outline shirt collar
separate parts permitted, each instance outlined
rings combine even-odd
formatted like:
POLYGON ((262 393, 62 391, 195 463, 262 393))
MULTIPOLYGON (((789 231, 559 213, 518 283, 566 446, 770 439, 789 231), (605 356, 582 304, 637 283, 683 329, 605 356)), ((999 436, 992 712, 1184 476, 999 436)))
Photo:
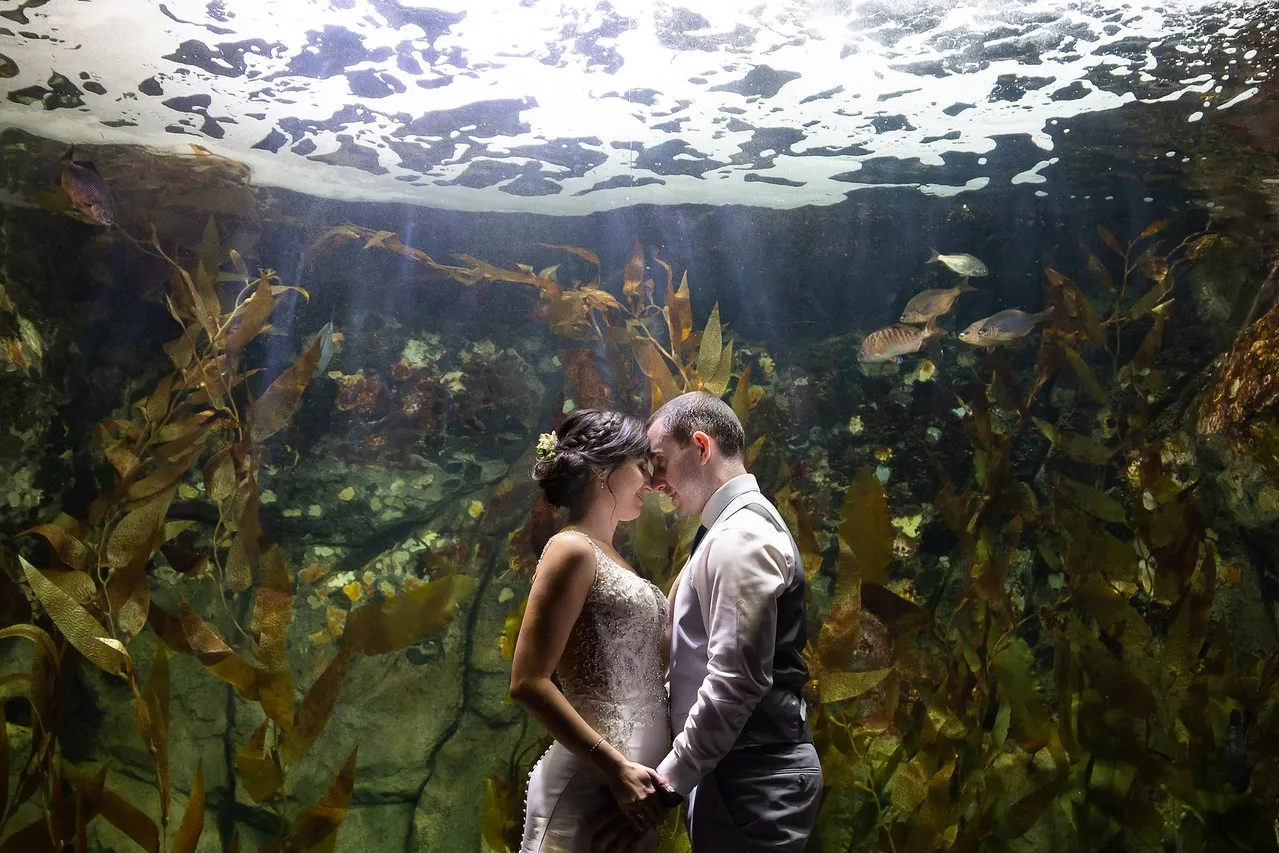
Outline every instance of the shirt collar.
POLYGON ((733 500, 745 493, 759 490, 756 478, 750 474, 742 474, 732 478, 719 487, 708 500, 701 514, 701 524, 708 529, 712 527, 722 513, 733 500))

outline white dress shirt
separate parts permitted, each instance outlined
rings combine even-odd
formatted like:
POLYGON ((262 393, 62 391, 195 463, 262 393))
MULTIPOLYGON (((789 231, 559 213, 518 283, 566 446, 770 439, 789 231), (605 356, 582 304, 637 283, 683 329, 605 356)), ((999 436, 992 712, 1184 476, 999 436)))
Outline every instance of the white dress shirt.
POLYGON ((760 492, 754 475, 742 474, 722 485, 708 500, 700 519, 707 531, 679 577, 671 616, 670 711, 674 738, 672 749, 656 769, 684 797, 728 754, 759 701, 772 687, 778 599, 795 575, 797 560, 788 529, 777 511, 760 492))

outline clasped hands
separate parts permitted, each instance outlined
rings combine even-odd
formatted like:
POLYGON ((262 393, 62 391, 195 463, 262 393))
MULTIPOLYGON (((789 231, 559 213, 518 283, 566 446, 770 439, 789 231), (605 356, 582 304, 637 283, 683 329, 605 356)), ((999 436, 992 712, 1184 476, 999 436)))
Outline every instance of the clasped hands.
POLYGON ((664 798, 668 803, 676 795, 669 782, 653 769, 627 760, 618 768, 618 772, 609 774, 609 787, 615 801, 615 807, 606 810, 594 821, 592 849, 623 850, 637 842, 662 823, 671 806, 663 803, 664 798))

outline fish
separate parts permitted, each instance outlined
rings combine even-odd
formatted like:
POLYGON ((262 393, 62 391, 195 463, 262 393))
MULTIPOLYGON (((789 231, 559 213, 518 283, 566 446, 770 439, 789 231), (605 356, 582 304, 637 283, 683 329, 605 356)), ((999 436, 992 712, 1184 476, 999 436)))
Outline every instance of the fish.
POLYGON ((325 373, 334 353, 334 345, 333 320, 331 314, 331 319, 317 334, 320 344, 320 355, 316 370, 313 376, 317 377, 325 373))
POLYGON ((901 363, 903 355, 918 351, 926 340, 946 334, 937 324, 931 319, 925 327, 897 324, 870 333, 863 342, 859 356, 859 363, 879 363, 889 361, 901 363))
POLYGON ((983 346, 990 347, 1015 341, 1025 336, 1039 323, 1050 316, 1050 310, 1032 314, 1016 309, 1007 309, 973 323, 958 335, 960 340, 973 346, 983 346))
POLYGON ((74 208, 84 214, 95 223, 108 226, 114 224, 115 214, 114 202, 110 188, 91 162, 74 160, 73 147, 68 149, 61 159, 60 186, 74 208))
POLYGON ((900 318, 900 322, 914 324, 925 323, 950 312, 953 308, 960 294, 977 290, 964 279, 958 286, 945 289, 933 289, 925 290, 917 294, 908 301, 900 318))
POLYGON ((981 277, 989 274, 989 270, 983 262, 970 254, 961 253, 955 254, 941 254, 932 248, 932 256, 928 262, 939 262, 956 274, 966 277, 981 277))

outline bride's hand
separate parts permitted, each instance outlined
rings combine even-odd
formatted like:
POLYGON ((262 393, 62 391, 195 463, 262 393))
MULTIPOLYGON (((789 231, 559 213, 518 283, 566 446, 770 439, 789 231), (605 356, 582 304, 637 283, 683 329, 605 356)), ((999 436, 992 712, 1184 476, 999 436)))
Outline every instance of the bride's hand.
POLYGON ((608 784, 611 792, 619 807, 637 829, 646 830, 656 826, 660 818, 661 808, 656 796, 657 786, 662 783, 656 771, 643 765, 624 760, 609 777, 608 784))

